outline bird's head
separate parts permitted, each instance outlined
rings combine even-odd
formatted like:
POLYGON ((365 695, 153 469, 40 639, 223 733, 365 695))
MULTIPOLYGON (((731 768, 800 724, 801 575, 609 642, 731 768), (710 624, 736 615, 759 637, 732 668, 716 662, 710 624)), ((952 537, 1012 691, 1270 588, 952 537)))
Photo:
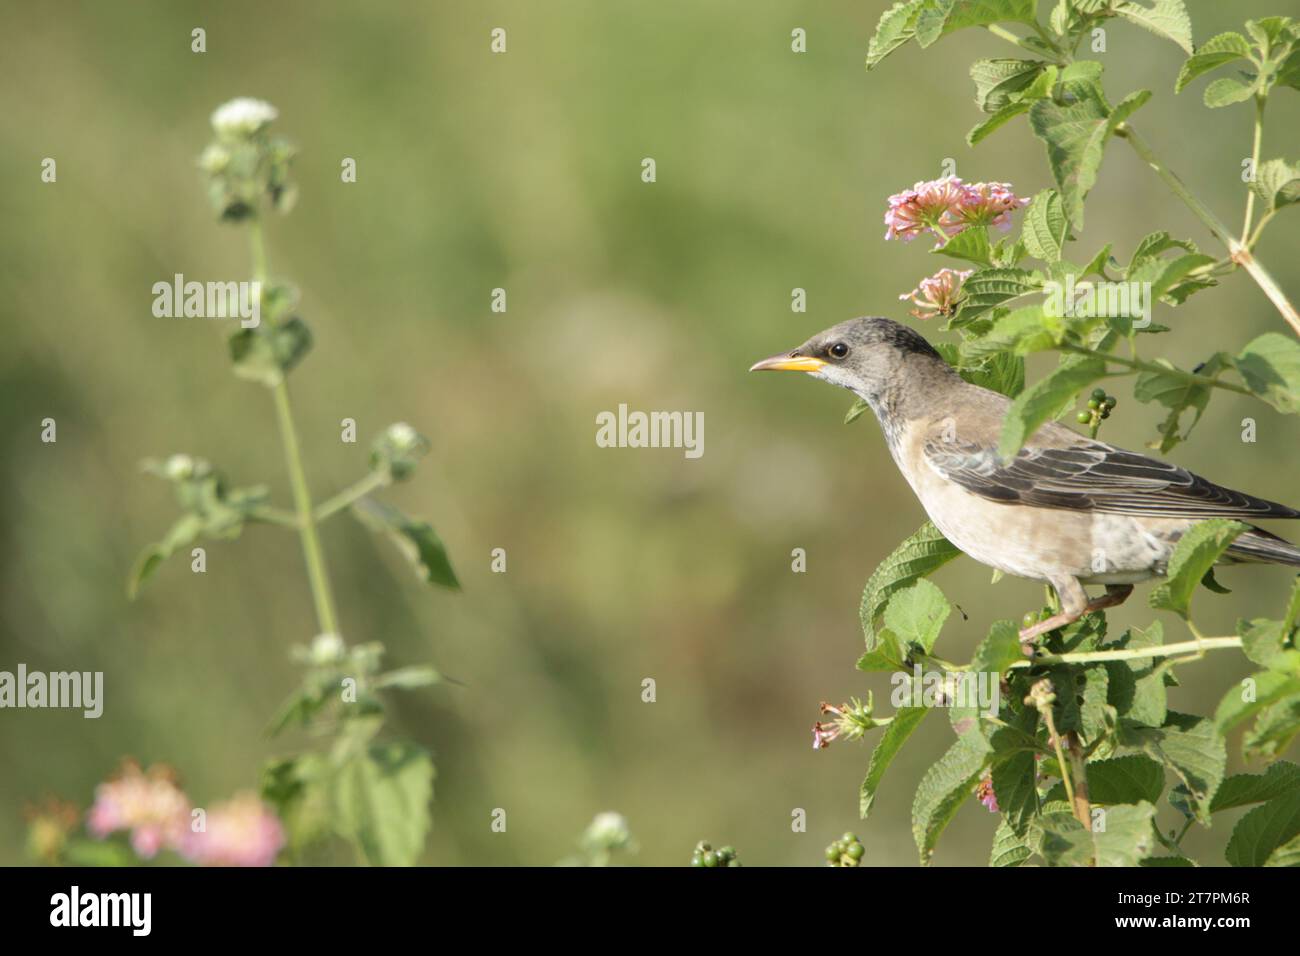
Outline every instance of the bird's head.
POLYGON ((843 322, 815 335, 798 347, 755 363, 750 370, 779 370, 802 371, 828 382, 850 390, 874 405, 886 391, 895 388, 906 378, 909 367, 949 368, 926 339, 914 330, 883 317, 864 317, 843 322))

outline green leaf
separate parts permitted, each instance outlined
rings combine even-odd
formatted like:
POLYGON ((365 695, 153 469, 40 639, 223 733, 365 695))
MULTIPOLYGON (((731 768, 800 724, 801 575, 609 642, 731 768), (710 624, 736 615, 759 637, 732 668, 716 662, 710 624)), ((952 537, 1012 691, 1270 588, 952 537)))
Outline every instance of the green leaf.
POLYGON ((1170 711, 1164 726, 1153 728, 1124 725, 1123 732, 1124 747, 1135 749, 1162 763, 1178 776, 1189 792, 1190 804, 1202 821, 1208 821, 1210 805, 1225 774, 1227 755, 1223 736, 1217 730, 1212 719, 1176 713, 1170 711))
POLYGON ((1042 275, 1019 269, 994 268, 977 271, 964 282, 962 288, 962 302, 958 317, 963 324, 1010 300, 1042 289, 1042 275))
POLYGON ((1061 194, 1066 217, 1081 231, 1084 223, 1084 199, 1096 181, 1106 140, 1118 126, 1149 99, 1151 92, 1143 90, 1129 95, 1112 110, 1108 106, 1096 79, 1067 79, 1062 75, 1060 99, 1038 99, 1031 108, 1029 118, 1032 131, 1047 144, 1049 163, 1061 194))
POLYGON ((1258 85, 1254 82, 1248 82, 1235 77, 1222 77, 1211 82, 1206 88, 1204 94, 1204 104, 1210 108, 1220 108, 1247 100, 1255 93, 1258 85))
MULTIPOLYGON (((1132 804, 1142 802, 1157 803, 1164 789, 1165 771, 1162 764, 1143 755, 1135 754, 1107 759, 1094 760, 1085 764, 1090 802, 1095 805, 1132 804)), ((1045 799, 1064 799, 1064 785, 1057 782, 1045 799)))
POLYGON ((1201 45, 1194 54, 1185 61, 1176 82, 1175 91, 1180 92, 1194 79, 1229 62, 1239 59, 1249 59, 1251 54, 1249 42, 1239 33, 1229 31, 1216 35, 1201 45))
POLYGON ((951 606, 937 586, 925 579, 918 579, 909 586, 897 590, 889 599, 883 615, 883 624, 899 638, 903 646, 920 645, 927 654, 932 650, 944 623, 951 613, 951 606))
POLYGON ((1273 850, 1263 865, 1269 867, 1300 867, 1300 837, 1295 837, 1273 850))
POLYGON ((1300 693, 1300 674, 1269 670, 1257 673, 1243 680, 1240 685, 1229 690, 1221 700, 1215 712, 1214 720, 1219 732, 1225 734, 1269 705, 1300 693))
POLYGON ((994 837, 989 863, 989 867, 1010 867, 1019 866, 1032 855, 1032 850, 1007 822, 1003 821, 999 825, 994 837))
POLYGON ((1019 631, 1015 624, 1008 620, 999 620, 992 624, 988 634, 976 649, 970 665, 971 672, 976 673, 1004 674, 1013 663, 1024 660, 1024 655, 1019 638, 1019 631))
POLYGON ((285 828, 290 852, 297 853, 329 834, 332 825, 331 774, 328 759, 319 754, 308 753, 289 758, 274 759, 262 768, 261 796, 275 811, 285 828))
POLYGON ((918 16, 929 0, 905 0, 888 7, 881 16, 874 34, 870 41, 866 62, 866 69, 870 71, 892 52, 912 39, 915 34, 916 23, 918 16))
POLYGON ((1018 94, 1023 92, 1032 85, 1046 65, 1040 61, 1019 59, 999 58, 977 60, 971 65, 970 74, 976 86, 976 102, 982 112, 995 113, 1016 99, 1018 94))
POLYGON ((1142 802, 1135 805, 1117 805, 1101 810, 1091 828, 1086 828, 1073 817, 1064 813, 1046 815, 1037 822, 1038 850, 1049 866, 1093 866, 1102 867, 1135 866, 1153 850, 1155 841, 1153 829, 1155 808, 1151 803, 1142 802))
POLYGON ((1059 262, 1069 233, 1069 224, 1060 194, 1056 190, 1046 189, 1037 194, 1026 211, 1023 227, 1022 238, 1030 254, 1039 259, 1051 262, 1059 262))
POLYGON ((1264 211, 1270 213, 1288 205, 1300 202, 1300 164, 1291 164, 1282 159, 1271 159, 1259 164, 1251 187, 1264 203, 1264 211))
POLYGON ((963 357, 967 360, 979 360, 998 355, 1008 354, 1022 356, 1054 348, 1063 336, 1065 329, 1062 319, 1046 314, 1041 303, 1022 307, 1006 313, 995 319, 987 332, 981 336, 967 339, 961 345, 963 357))
POLYGON ((849 424, 859 418, 862 414, 870 409, 869 403, 862 399, 858 399, 851 407, 844 417, 844 424, 849 424))
POLYGON ((916 24, 916 40, 922 48, 929 46, 942 36, 960 29, 989 25, 1001 21, 1032 22, 1035 15, 1036 0, 928 0, 919 13, 916 24))
POLYGON ((1253 726, 1243 735, 1242 748, 1247 759, 1273 759, 1288 748, 1300 731, 1300 694, 1280 700, 1261 711, 1253 726))
MULTIPOLYGON (((1139 373, 1134 386, 1134 397, 1144 403, 1155 401, 1169 409, 1169 414, 1159 429, 1161 438, 1149 445, 1165 453, 1188 438, 1201 417, 1211 398, 1212 386, 1183 376, 1171 363, 1158 358, 1155 363, 1167 368, 1168 372, 1146 371, 1139 373), (1183 430, 1181 426, 1182 417, 1189 409, 1193 412, 1190 424, 1183 430)), ((1215 379, 1230 358, 1221 352, 1208 361, 1197 374, 1215 379)))
POLYGON ((912 829, 922 864, 929 863, 939 836, 963 804, 971 795, 982 774, 991 753, 988 743, 979 733, 972 732, 961 735, 943 756, 927 770, 921 781, 915 796, 912 812, 912 829))
POLYGON ((1233 362, 1252 392, 1281 412, 1292 414, 1300 413, 1300 344, 1290 337, 1277 333, 1265 333, 1247 344, 1233 362))
POLYGON ((356 841, 372 866, 410 866, 418 861, 429 829, 434 767, 428 753, 413 743, 400 741, 374 745, 348 762, 339 772, 333 788, 336 824, 341 836, 356 841))
POLYGON ((960 554, 959 550, 944 538, 934 525, 928 521, 899 545, 873 572, 866 584, 860 606, 860 618, 869 652, 877 646, 877 628, 890 597, 897 591, 930 574, 960 554))
POLYGON ((1279 761, 1269 767, 1264 774, 1236 774, 1224 780, 1210 806, 1211 812, 1219 812, 1255 803, 1268 801, 1292 792, 1300 791, 1300 766, 1286 761, 1279 761))
POLYGON ((1237 537, 1249 527, 1243 523, 1227 519, 1218 518, 1197 522, 1179 539, 1168 562, 1165 581, 1152 590, 1148 601, 1153 608, 1173 611, 1186 619, 1189 615, 1191 598, 1198 584, 1237 537))
MULTIPOLYGON (((1164 678, 1167 662, 1157 662, 1153 659, 1136 659, 1129 661, 1112 662, 1109 667, 1108 702, 1115 707, 1119 715, 1138 724, 1154 727, 1161 727, 1167 719, 1167 690, 1164 678)), ((1163 644, 1163 626, 1158 620, 1146 629, 1130 628, 1112 647, 1136 650, 1163 644)))
POLYGON ((1234 829, 1226 850, 1226 861, 1233 866, 1261 866, 1266 864, 1274 851, 1300 836, 1300 790, 1271 800, 1245 814, 1234 829))
POLYGON ((1242 649, 1249 660, 1267 669, 1294 672, 1300 672, 1300 652, 1288 645, 1292 630, 1283 622, 1270 619, 1259 618, 1248 621, 1238 620, 1237 630, 1242 639, 1242 649))
POLYGON ((1011 461, 1025 442, 1042 424, 1055 417, 1072 402, 1079 390, 1106 376, 1107 369, 1104 359, 1091 356, 1068 356, 1054 370, 1045 377, 1027 388, 1013 400, 1004 420, 998 452, 1003 461, 1011 461))
POLYGON ((241 329, 230 336, 228 341, 230 356, 237 376, 271 387, 278 385, 286 373, 298 364, 311 348, 312 338, 309 328, 300 318, 294 317, 278 324, 264 323, 256 328, 241 329))
POLYGON ((408 517, 392 506, 367 497, 359 500, 351 506, 352 513, 371 530, 386 534, 415 568, 417 575, 427 582, 458 590, 460 586, 440 538, 428 523, 408 517))
POLYGON ((143 586, 152 576, 164 560, 179 550, 186 548, 195 541, 203 530, 205 522, 201 516, 194 514, 186 514, 176 521, 161 541, 151 545, 144 550, 138 559, 128 580, 127 591, 129 599, 134 600, 143 586))
POLYGON ((897 710, 883 732, 872 754, 868 769, 860 790, 860 816, 864 820, 869 816, 878 788, 889 765, 916 728, 932 708, 918 707, 905 707, 897 710))
POLYGON ((1115 5, 1114 11, 1124 18, 1160 36, 1171 40, 1177 44, 1189 55, 1193 54, 1192 24, 1183 0, 1153 0, 1148 4, 1140 3, 1135 0, 1126 0, 1115 5))
POLYGON ((991 266, 991 248, 989 242, 987 226, 977 226, 966 229, 954 236, 941 246, 931 250, 936 254, 973 262, 983 266, 991 266))

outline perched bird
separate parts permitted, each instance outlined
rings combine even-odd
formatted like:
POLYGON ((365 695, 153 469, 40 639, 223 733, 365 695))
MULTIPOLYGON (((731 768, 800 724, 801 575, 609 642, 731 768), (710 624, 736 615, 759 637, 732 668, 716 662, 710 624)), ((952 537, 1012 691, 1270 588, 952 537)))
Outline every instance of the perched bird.
MULTIPOLYGON (((755 363, 750 370, 797 370, 850 390, 868 403, 881 425, 891 456, 935 525, 953 545, 980 562, 1015 576, 1047 582, 1058 595, 1060 612, 1021 631, 1021 639, 1027 642, 1093 611, 1121 604, 1132 593, 1133 583, 1164 575, 1176 540, 1200 520, 1223 517, 1237 519, 1300 518, 1300 511, 1213 484, 1171 463, 1087 438, 1054 421, 1037 429, 1010 463, 1001 460, 996 450, 1010 398, 964 381, 919 333, 886 318, 870 317, 839 323, 790 351, 755 363), (1084 585, 1105 585, 1105 595, 1089 599, 1084 585)), ((1230 545, 1224 559, 1300 566, 1300 548, 1253 525, 1230 545)))

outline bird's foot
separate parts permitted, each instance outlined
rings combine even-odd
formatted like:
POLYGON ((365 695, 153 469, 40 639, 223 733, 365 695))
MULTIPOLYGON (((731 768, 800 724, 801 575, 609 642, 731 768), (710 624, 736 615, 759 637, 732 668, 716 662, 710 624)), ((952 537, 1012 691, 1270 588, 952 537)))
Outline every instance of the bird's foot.
POLYGON ((1107 585, 1105 595, 1089 600, 1082 608, 1071 611, 1062 611, 1029 627, 1022 628, 1019 633, 1019 639, 1028 656, 1033 656, 1033 650, 1040 636, 1073 623, 1085 614, 1121 605, 1133 592, 1133 585, 1107 585))

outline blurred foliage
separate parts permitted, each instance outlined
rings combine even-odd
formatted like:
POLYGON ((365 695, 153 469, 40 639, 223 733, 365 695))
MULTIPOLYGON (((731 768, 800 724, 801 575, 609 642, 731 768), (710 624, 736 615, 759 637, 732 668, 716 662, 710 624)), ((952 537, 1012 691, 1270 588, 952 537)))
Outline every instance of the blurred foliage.
MULTIPOLYGON (((288 648, 310 640, 311 605, 293 536, 250 526, 237 544, 211 543, 205 576, 168 563, 135 605, 121 588, 139 544, 162 536, 173 513, 136 464, 159 449, 184 448, 235 475, 269 476, 273 500, 289 496, 265 395, 227 373, 221 322, 153 317, 151 285, 178 272, 199 279, 247 275, 243 238, 213 225, 194 158, 212 108, 236 94, 270 98, 294 143, 301 196, 292 217, 269 225, 273 271, 293 275, 316 334, 312 373, 293 383, 300 431, 318 501, 365 469, 365 449, 397 411, 432 442, 418 476, 391 493, 404 512, 434 514, 465 592, 454 597, 411 581, 399 556, 355 522, 332 523, 323 531, 348 643, 382 640, 393 668, 431 661, 451 680, 425 693, 395 697, 389 720, 436 755, 439 783, 425 863, 546 863, 564 857, 597 810, 617 806, 637 836, 640 864, 676 864, 700 833, 726 834, 752 864, 813 863, 828 840, 853 825, 872 864, 913 864, 910 794, 951 733, 940 721, 922 725, 861 826, 855 795, 866 761, 814 753, 806 726, 817 701, 883 691, 888 677, 853 671, 862 638, 854 605, 865 577, 924 517, 871 426, 842 427, 844 397, 801 381, 752 383, 747 365, 852 314, 905 315, 897 297, 934 269, 924 245, 882 250, 884 197, 955 159, 958 176, 1012 182, 1023 196, 1052 185, 1032 133, 1012 124, 971 152, 970 60, 1004 54, 1002 41, 973 31, 941 40, 951 57, 899 49, 888 70, 864 75, 862 58, 883 3, 458 2, 357 7, 339 2, 148 3, 5 7, 7 81, 0 89, 0 285, 5 344, 0 363, 0 666, 105 671, 105 716, 93 721, 63 710, 0 713, 0 864, 25 860, 23 807, 49 793, 85 801, 123 754, 174 765, 200 801, 244 787, 281 745, 266 738, 266 717, 300 678, 288 648), (705 411, 709 454, 597 449, 595 414, 618 406, 705 411), (508 53, 490 54, 489 30, 507 28, 508 53), (57 445, 38 441, 45 416, 59 421, 57 445), (341 419, 357 419, 358 444, 339 442, 341 419), (808 290, 808 314, 789 311, 794 287, 808 290), (189 51, 193 27, 207 29, 207 53, 189 51), (57 159, 58 183, 40 182, 43 158, 57 159), (790 572, 794 547, 808 549, 807 573, 790 572), (507 550, 508 572, 490 572, 491 549, 507 550), (807 30, 808 53, 790 52, 793 28, 807 30), (357 183, 339 181, 344 157, 357 159, 357 183), (496 287, 508 289, 508 313, 489 310, 496 287), (640 181, 645 156, 657 159, 658 182, 640 181), (509 812, 506 833, 492 832, 493 809, 509 812), (656 703, 641 702, 644 678, 657 680, 656 703), (791 831, 793 809, 807 810, 807 832, 791 831)), ((1106 70, 1117 89, 1155 89, 1142 132, 1221 215, 1240 208, 1250 111, 1223 111, 1211 138, 1200 99, 1171 91, 1185 55, 1127 23, 1110 26, 1106 70)), ((1293 501, 1300 453, 1292 423, 1243 396, 1219 395, 1175 460, 1256 495, 1293 501), (1243 416, 1258 420, 1256 443, 1240 442, 1243 416)), ((1116 152, 1101 169, 1089 201, 1088 230, 1116 237, 1121 261, 1157 221, 1181 236, 1208 237, 1133 156, 1116 152)), ((960 557, 934 576, 956 606, 946 640, 969 651, 992 622, 1037 603, 1038 586, 1008 578, 990 589, 986 569, 960 557)), ((1180 308, 1176 321, 1240 344, 1280 327, 1276 313, 1244 275, 1180 308)), ((1226 571, 1232 596, 1200 595, 1197 618, 1220 634, 1280 590, 1285 569, 1226 571)), ((1268 13, 1298 13, 1291 1, 1191 2, 1199 40, 1268 13)), ((996 817, 967 812, 949 826, 939 863, 984 864, 996 817)), ((1250 670, 1185 669, 1169 707, 1190 709, 1250 670)), ((1133 407, 1107 424, 1107 441, 1138 448, 1161 422, 1161 409, 1133 407)), ((1271 155, 1296 156, 1300 107, 1270 104, 1271 155)), ((1259 254, 1280 265, 1300 258, 1294 229, 1267 234, 1259 254)), ((1174 328, 1169 359, 1192 368, 1207 340, 1174 328)), ((1115 630, 1150 618, 1137 600, 1110 615, 1115 630)))

